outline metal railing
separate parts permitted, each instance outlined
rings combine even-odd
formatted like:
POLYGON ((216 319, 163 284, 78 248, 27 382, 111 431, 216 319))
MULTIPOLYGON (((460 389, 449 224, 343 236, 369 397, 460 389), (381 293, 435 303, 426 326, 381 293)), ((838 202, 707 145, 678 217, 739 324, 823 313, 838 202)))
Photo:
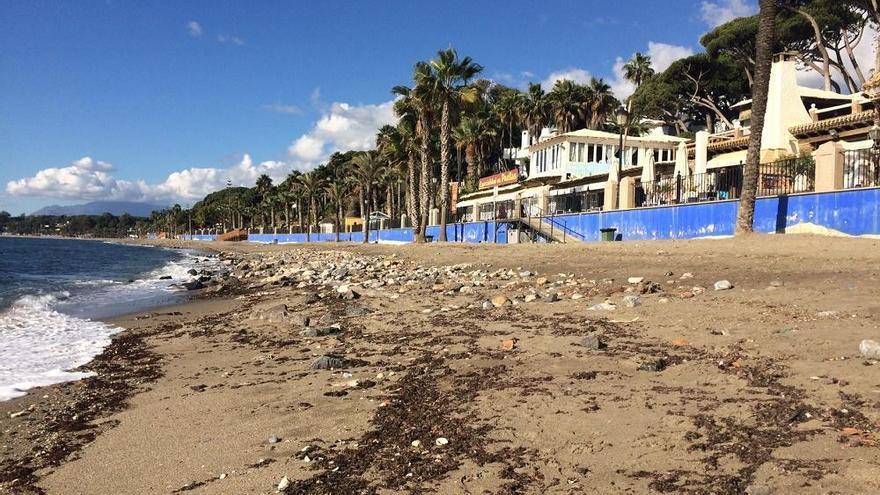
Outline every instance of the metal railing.
POLYGON ((848 189, 868 187, 880 187, 880 150, 872 147, 861 149, 844 151, 843 170, 843 188, 848 189))
POLYGON ((810 155, 800 157, 788 158, 765 164, 760 164, 757 191, 757 197, 783 195, 814 191, 815 161, 810 155))
POLYGON ((549 227, 549 238, 553 239, 561 235, 561 242, 565 243, 568 237, 583 241, 584 236, 567 226, 568 220, 565 218, 558 218, 552 213, 548 215, 541 208, 535 204, 528 204, 522 203, 517 219, 526 219, 525 223, 534 230, 534 228, 531 224, 531 220, 534 219, 539 222, 539 227, 543 223, 549 227))

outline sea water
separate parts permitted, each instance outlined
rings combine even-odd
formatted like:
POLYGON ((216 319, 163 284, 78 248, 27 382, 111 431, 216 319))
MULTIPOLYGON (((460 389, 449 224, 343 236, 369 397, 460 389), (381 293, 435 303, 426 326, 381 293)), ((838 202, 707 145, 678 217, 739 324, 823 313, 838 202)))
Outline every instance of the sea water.
POLYGON ((88 373, 72 370, 87 363, 110 343, 112 336, 121 329, 97 320, 178 302, 187 296, 171 285, 191 279, 189 269, 210 268, 217 260, 197 251, 117 244, 99 241, 41 238, 0 237, 0 401, 24 395, 28 389, 86 377, 88 373))

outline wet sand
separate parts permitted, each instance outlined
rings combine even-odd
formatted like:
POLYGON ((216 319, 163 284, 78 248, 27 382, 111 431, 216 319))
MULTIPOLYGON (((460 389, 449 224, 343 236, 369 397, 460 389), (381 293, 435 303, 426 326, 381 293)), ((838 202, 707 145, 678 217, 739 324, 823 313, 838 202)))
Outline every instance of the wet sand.
POLYGON ((400 287, 360 288, 358 300, 341 299, 324 286, 264 282, 272 267, 236 292, 113 321, 127 329, 93 365, 98 377, 33 391, 26 397, 0 404, 2 487, 14 493, 83 494, 124 493, 274 493, 282 477, 291 480, 287 493, 747 493, 871 493, 879 491, 880 367, 857 352, 860 339, 880 340, 880 240, 757 235, 751 239, 536 246, 404 246, 211 244, 213 248, 235 251, 248 264, 291 253, 322 266, 351 258, 375 267, 376 272, 471 263, 466 270, 512 268, 514 277, 496 279, 465 293, 443 278, 400 287), (546 277, 561 300, 525 302, 525 296, 547 292, 536 278, 546 277), (343 369, 313 370, 311 365, 323 354, 345 359, 343 369), (303 315, 318 330, 338 324, 339 333, 301 335, 303 315), (502 293, 518 304, 483 310, 483 301, 502 293), (613 312, 587 309, 605 299, 617 305, 613 312), (713 284, 724 278, 733 283, 733 290, 713 291, 713 284), (623 296, 640 294, 638 307, 625 307, 623 296), (595 350, 584 338, 597 335, 604 346, 595 350), (514 350, 502 350, 502 340, 517 339, 514 350), (628 284, 628 277, 645 277, 641 284, 628 284))

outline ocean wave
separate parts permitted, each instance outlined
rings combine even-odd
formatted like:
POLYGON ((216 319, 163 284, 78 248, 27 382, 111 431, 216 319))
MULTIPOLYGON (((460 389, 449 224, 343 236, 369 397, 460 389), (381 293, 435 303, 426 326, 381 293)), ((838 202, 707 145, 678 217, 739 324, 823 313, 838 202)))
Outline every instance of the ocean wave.
POLYGON ((31 388, 84 378, 92 374, 72 370, 87 363, 111 342, 111 336, 122 329, 104 323, 66 315, 54 309, 54 305, 71 297, 67 291, 57 293, 22 296, 0 315, 0 396, 1 401, 24 395, 31 388))

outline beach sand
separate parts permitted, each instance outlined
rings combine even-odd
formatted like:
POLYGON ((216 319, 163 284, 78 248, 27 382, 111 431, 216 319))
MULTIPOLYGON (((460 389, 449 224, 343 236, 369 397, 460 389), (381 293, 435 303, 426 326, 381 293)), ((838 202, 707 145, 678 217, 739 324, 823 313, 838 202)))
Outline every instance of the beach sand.
POLYGON ((291 480, 287 493, 554 493, 751 493, 856 494, 880 492, 880 365, 858 355, 861 339, 880 340, 880 240, 758 235, 745 239, 508 246, 478 245, 271 245, 164 242, 234 252, 250 266, 290 254, 324 267, 358 259, 378 278, 427 266, 474 265, 464 270, 513 270, 464 293, 443 277, 403 286, 360 288, 354 275, 350 286, 362 296, 354 301, 337 298, 334 288, 265 283, 277 264, 235 291, 112 321, 127 329, 92 366, 98 377, 36 390, 25 397, 0 404, 0 492, 63 494, 249 494, 274 493, 282 477, 291 480), (342 331, 321 336, 301 336, 303 315, 322 330, 336 323, 342 331), (323 354, 345 358, 344 369, 314 370, 311 365, 323 354), (526 294, 550 292, 536 278, 546 277, 561 300, 524 302, 526 294), (483 302, 501 293, 520 304, 484 310, 483 302), (587 309, 607 299, 617 305, 613 312, 587 309), (625 307, 622 297, 641 293, 638 307, 625 307), (725 278, 734 288, 715 292, 712 285, 725 278), (592 349, 589 336, 599 336, 603 348, 592 349), (628 284, 628 277, 645 277, 640 284, 628 284), (513 349, 503 349, 503 341, 514 339, 513 349))

